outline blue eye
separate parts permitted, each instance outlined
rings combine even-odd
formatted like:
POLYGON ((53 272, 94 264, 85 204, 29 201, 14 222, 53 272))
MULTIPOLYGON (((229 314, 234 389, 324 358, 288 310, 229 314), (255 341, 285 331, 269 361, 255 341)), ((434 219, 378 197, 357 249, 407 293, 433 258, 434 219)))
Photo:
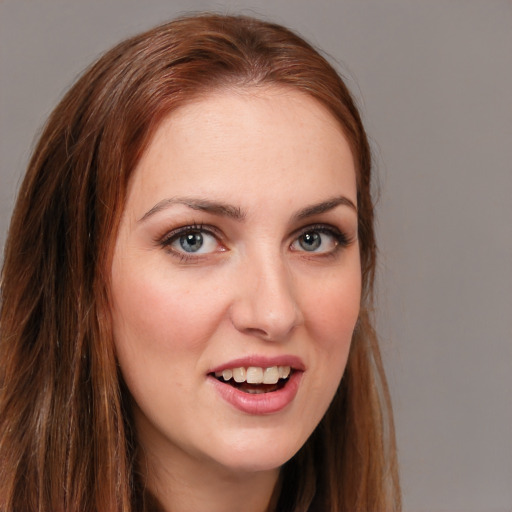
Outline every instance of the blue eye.
POLYGON ((344 234, 333 228, 325 226, 314 226, 306 229, 295 239, 291 245, 292 250, 297 251, 319 254, 330 254, 335 252, 338 247, 347 245, 347 240, 344 234))
POLYGON ((322 243, 322 239, 321 235, 317 232, 308 232, 300 236, 298 240, 299 244, 304 250, 309 251, 316 251, 320 247, 322 243))
POLYGON ((162 240, 161 244, 175 253, 181 256, 194 255, 200 255, 212 253, 218 251, 222 246, 216 236, 206 229, 202 227, 190 226, 185 226, 170 233, 162 240))
POLYGON ((190 233, 182 236, 178 239, 181 247, 185 252, 189 252, 191 253, 199 251, 203 245, 204 241, 202 233, 197 232, 193 232, 195 233, 190 233))

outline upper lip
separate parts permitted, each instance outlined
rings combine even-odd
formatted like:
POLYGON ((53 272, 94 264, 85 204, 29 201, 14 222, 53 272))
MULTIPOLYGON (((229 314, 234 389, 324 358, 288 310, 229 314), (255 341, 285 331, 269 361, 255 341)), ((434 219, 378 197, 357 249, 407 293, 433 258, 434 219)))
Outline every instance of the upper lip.
POLYGON ((291 355, 286 355, 270 357, 259 355, 251 355, 245 357, 234 359, 228 362, 223 363, 210 369, 209 373, 213 373, 222 371, 226 369, 230 369, 244 367, 246 368, 251 367, 269 368, 275 366, 290 366, 293 370, 304 371, 306 367, 300 357, 291 355))

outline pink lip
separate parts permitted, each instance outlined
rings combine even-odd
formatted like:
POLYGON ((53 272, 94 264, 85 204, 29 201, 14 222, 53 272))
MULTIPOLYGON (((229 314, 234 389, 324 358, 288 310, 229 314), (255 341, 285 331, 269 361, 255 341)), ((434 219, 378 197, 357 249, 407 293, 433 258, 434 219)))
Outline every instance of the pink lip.
POLYGON ((230 404, 241 411, 253 415, 262 415, 276 413, 282 410, 293 401, 298 391, 303 372, 298 371, 291 374, 284 387, 276 391, 258 394, 253 394, 247 393, 220 381, 210 375, 208 379, 212 384, 223 399, 230 404))
POLYGON ((292 402, 297 394, 305 367, 301 359, 295 356, 280 356, 271 358, 262 356, 251 356, 243 358, 236 359, 213 368, 209 373, 208 379, 222 398, 237 409, 245 413, 255 415, 263 415, 276 413, 282 410, 292 402), (257 394, 246 393, 228 384, 218 380, 211 374, 226 369, 251 366, 266 368, 274 366, 290 366, 294 370, 285 385, 280 389, 272 392, 257 394))

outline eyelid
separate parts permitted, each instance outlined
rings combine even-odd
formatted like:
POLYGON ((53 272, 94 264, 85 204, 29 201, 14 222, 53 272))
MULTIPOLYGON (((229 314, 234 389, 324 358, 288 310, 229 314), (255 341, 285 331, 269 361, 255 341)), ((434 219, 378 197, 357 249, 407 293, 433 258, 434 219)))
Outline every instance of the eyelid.
POLYGON ((334 255, 341 249, 351 244, 355 237, 350 236, 343 230, 331 224, 321 223, 317 223, 315 224, 307 225, 295 231, 292 236, 293 237, 290 243, 290 249, 294 243, 295 244, 302 235, 311 232, 318 232, 332 236, 336 243, 334 248, 330 251, 320 252, 311 251, 311 252, 292 249, 297 252, 303 253, 310 257, 326 257, 334 255))
MULTIPOLYGON (((190 262, 200 261, 218 252, 223 252, 228 249, 223 242, 224 236, 221 230, 215 226, 192 222, 170 230, 155 239, 156 243, 161 246, 170 254, 181 261, 190 262), (171 245, 180 237, 192 232, 199 232, 214 237, 220 249, 205 253, 190 253, 172 248, 171 245)), ((328 223, 314 223, 302 227, 294 231, 290 236, 291 240, 289 246, 292 251, 298 253, 305 257, 318 258, 334 256, 342 249, 350 245, 353 241, 357 239, 357 235, 348 235, 346 230, 328 223), (305 250, 295 249, 292 247, 303 234, 316 231, 330 236, 334 238, 335 245, 331 250, 323 251, 313 251, 309 252, 305 250)))
POLYGON ((158 242, 165 244, 179 236, 191 232, 203 232, 209 234, 219 239, 222 235, 219 229, 214 226, 210 225, 206 225, 201 223, 192 223, 188 224, 185 224, 179 227, 170 230, 165 232, 162 236, 158 237, 158 242))
POLYGON ((317 231, 333 235, 334 236, 339 237, 348 244, 352 241, 350 237, 345 230, 328 223, 315 223, 303 227, 296 230, 292 235, 293 241, 302 235, 311 231, 317 231))
POLYGON ((164 235, 157 237, 156 242, 161 246, 168 251, 168 253, 178 258, 182 261, 198 260, 214 253, 215 252, 221 252, 226 249, 222 242, 222 232, 214 226, 195 223, 189 223, 168 231, 166 231, 164 235), (199 232, 214 237, 219 246, 223 248, 219 251, 215 251, 212 253, 201 253, 197 254, 176 250, 170 246, 180 237, 192 232, 199 232))

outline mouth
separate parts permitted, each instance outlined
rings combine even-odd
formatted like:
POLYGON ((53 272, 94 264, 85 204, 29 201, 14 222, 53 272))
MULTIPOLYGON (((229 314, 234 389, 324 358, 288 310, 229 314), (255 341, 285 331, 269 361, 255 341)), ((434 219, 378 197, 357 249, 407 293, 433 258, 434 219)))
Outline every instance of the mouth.
POLYGON ((278 366, 264 367, 251 366, 245 367, 228 368, 221 371, 212 372, 210 375, 222 383, 249 394, 261 394, 274 392, 283 388, 289 380, 291 376, 295 371, 291 366, 278 366))
POLYGON ((301 385, 302 377, 306 370, 306 366, 299 357, 292 355, 282 355, 274 357, 263 356, 255 354, 239 358, 210 369, 207 375, 209 380, 220 397, 229 404, 243 413, 253 416, 275 414, 285 410, 293 403, 301 385))

